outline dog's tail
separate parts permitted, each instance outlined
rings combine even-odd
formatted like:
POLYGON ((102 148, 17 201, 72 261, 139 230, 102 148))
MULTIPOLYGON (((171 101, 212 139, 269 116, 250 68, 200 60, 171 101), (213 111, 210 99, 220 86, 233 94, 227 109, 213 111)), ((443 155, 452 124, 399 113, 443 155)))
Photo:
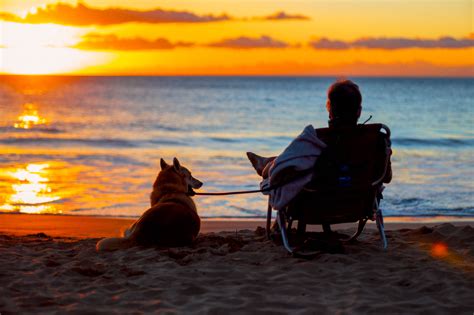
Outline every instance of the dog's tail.
POLYGON ((127 238, 119 237, 114 237, 110 238, 105 238, 99 241, 96 245, 96 250, 100 252, 107 251, 114 251, 120 249, 125 249, 134 246, 134 242, 127 238))

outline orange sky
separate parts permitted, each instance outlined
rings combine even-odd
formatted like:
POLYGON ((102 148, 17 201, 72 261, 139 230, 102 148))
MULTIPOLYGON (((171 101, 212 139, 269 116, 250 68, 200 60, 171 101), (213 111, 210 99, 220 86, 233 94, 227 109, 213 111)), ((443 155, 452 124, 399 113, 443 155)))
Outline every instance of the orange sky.
POLYGON ((473 5, 471 0, 429 1, 425 0, 373 1, 288 0, 284 1, 208 0, 123 1, 119 0, 77 1, 17 0, 0 0, 0 73, 37 74, 76 74, 223 75, 243 74, 260 75, 352 75, 451 76, 474 76, 474 50, 473 5))

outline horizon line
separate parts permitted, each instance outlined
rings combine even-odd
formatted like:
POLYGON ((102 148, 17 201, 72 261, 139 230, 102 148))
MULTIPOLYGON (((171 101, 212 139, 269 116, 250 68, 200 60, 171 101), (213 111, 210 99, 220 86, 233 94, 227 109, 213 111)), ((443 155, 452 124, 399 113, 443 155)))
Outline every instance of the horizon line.
POLYGON ((12 76, 25 77, 191 77, 233 77, 235 78, 240 77, 281 78, 285 77, 292 78, 349 78, 347 77, 356 78, 419 78, 440 79, 444 78, 457 79, 474 79, 474 75, 459 76, 451 75, 383 75, 385 74, 377 75, 347 75, 339 74, 329 75, 307 74, 84 74, 66 73, 44 74, 29 74, 7 73, 0 73, 0 77, 12 76))

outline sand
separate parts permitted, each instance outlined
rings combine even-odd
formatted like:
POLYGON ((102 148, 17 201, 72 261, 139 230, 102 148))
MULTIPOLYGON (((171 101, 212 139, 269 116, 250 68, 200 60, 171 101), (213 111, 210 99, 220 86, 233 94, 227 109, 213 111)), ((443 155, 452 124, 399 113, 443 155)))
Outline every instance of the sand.
POLYGON ((2 315, 13 313, 108 313, 199 313, 222 314, 230 313, 273 314, 299 313, 304 314, 323 314, 328 313, 351 314, 379 313, 398 314, 474 314, 474 230, 472 222, 417 224, 401 223, 387 224, 388 250, 383 251, 377 234, 372 225, 362 234, 358 242, 343 245, 343 252, 334 254, 322 252, 311 259, 294 258, 288 255, 282 247, 266 239, 261 228, 256 228, 262 221, 204 221, 203 232, 193 247, 169 249, 135 247, 127 250, 108 253, 96 253, 95 247, 98 237, 116 235, 121 228, 129 224, 128 220, 56 216, 8 215, 0 215, 0 311, 2 315))

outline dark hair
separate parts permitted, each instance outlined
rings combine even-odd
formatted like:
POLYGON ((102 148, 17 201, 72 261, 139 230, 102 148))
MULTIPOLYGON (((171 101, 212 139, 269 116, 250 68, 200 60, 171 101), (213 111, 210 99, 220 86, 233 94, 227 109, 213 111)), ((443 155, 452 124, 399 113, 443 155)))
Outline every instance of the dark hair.
POLYGON ((350 80, 344 79, 339 79, 330 86, 328 90, 328 95, 327 110, 330 112, 333 119, 337 119, 343 122, 353 124, 357 123, 359 112, 361 108, 362 98, 358 85, 350 80))

